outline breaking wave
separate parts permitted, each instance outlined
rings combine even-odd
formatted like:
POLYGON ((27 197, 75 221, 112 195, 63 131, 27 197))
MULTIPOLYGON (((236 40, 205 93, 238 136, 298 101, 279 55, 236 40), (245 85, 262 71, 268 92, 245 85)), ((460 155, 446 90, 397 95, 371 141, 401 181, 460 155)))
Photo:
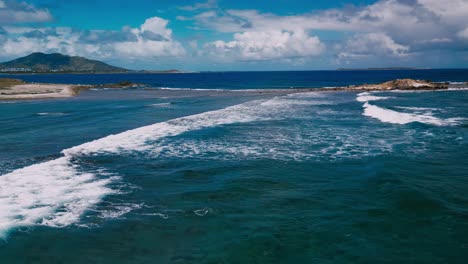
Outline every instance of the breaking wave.
MULTIPOLYGON (((82 144, 62 151, 62 157, 16 170, 0 176, 0 237, 6 235, 11 229, 23 226, 46 225, 44 226, 61 227, 76 224, 80 219, 83 213, 99 203, 103 197, 117 192, 108 186, 113 182, 118 181, 118 177, 101 172, 85 172, 77 161, 80 156, 95 155, 106 153, 120 154, 127 151, 143 151, 152 147, 148 142, 181 134, 185 132, 222 125, 285 118, 291 107, 299 105, 307 105, 307 101, 301 101, 297 98, 291 99, 284 97, 275 97, 268 100, 258 100, 240 104, 217 110, 175 119, 127 131, 82 144)), ((308 104, 316 104, 313 100, 308 104)))
POLYGON ((100 201, 101 197, 115 192, 106 186, 116 178, 111 176, 106 179, 97 179, 94 173, 80 172, 75 164, 73 164, 69 157, 62 157, 57 159, 29 166, 4 175, 0 176, 0 237, 12 228, 24 226, 39 225, 58 227, 66 226, 78 221, 83 212, 100 201))
POLYGON ((443 126, 458 125, 464 118, 452 118, 444 119, 433 116, 432 111, 426 111, 430 108, 402 107, 399 108, 414 111, 410 113, 394 111, 394 110, 383 108, 369 103, 370 101, 383 100, 388 99, 388 97, 383 97, 375 96, 367 92, 358 94, 356 100, 359 102, 364 102, 363 106, 364 110, 363 115, 374 118, 386 123, 399 124, 406 124, 416 122, 422 123, 430 125, 443 126))

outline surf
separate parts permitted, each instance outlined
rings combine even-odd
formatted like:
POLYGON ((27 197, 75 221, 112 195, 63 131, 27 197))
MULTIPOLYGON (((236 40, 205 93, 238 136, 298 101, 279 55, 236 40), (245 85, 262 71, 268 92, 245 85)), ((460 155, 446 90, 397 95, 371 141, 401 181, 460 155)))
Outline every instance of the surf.
POLYGON ((458 125, 464 119, 460 118, 452 118, 444 119, 433 116, 432 112, 428 111, 424 112, 421 112, 421 109, 429 109, 427 108, 404 107, 403 109, 410 110, 414 111, 410 113, 400 112, 394 110, 388 109, 374 105, 370 103, 371 101, 386 100, 391 97, 376 96, 368 92, 363 93, 359 93, 356 98, 356 101, 363 103, 363 109, 364 107, 363 115, 369 117, 377 119, 385 123, 398 124, 403 125, 416 122, 425 124, 429 125, 442 126, 447 126, 458 125))
MULTIPOLYGON (((70 148, 61 151, 61 157, 15 170, 11 172, 0 176, 0 237, 4 237, 13 229, 25 226, 38 226, 63 227, 78 223, 85 212, 98 204, 104 197, 118 192, 108 185, 119 180, 117 175, 108 175, 100 171, 86 171, 79 165, 79 158, 85 156, 96 156, 104 154, 114 154, 121 155, 127 152, 141 152, 149 149, 153 146, 149 142, 195 130, 224 125, 269 120, 288 117, 291 107, 307 103, 298 103, 297 97, 293 100, 283 97, 274 97, 270 99, 256 100, 216 110, 179 118, 142 127, 111 135, 70 148)), ((313 99, 309 104, 314 104, 313 99)))

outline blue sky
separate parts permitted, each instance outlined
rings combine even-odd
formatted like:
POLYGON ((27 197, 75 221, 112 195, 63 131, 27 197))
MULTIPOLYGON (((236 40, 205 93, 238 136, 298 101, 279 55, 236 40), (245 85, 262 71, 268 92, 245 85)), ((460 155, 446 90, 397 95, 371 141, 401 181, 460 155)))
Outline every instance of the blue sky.
POLYGON ((50 53, 57 52, 86 57, 133 69, 161 69, 174 68, 186 70, 288 70, 333 69, 344 67, 381 67, 398 66, 432 68, 468 67, 468 0, 356 0, 352 1, 306 0, 276 0, 270 1, 256 0, 204 0, 200 1, 146 0, 125 1, 121 0, 70 0, 66 1, 48 0, 0 0, 0 60, 4 61, 38 51, 50 53))

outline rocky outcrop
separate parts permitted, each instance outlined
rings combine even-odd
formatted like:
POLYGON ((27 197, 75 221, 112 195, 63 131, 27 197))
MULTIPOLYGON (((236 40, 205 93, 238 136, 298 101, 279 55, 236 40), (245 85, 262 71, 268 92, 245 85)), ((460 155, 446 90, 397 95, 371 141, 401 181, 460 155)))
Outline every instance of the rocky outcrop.
POLYGON ((355 86, 350 86, 346 88, 349 90, 425 90, 444 89, 448 89, 448 84, 444 83, 439 83, 428 81, 423 80, 405 79, 399 79, 395 80, 389 81, 383 83, 377 84, 367 84, 355 86))
POLYGON ((107 84, 102 84, 86 87, 89 88, 125 88, 129 88, 141 86, 145 86, 142 84, 135 83, 128 81, 120 81, 122 82, 107 84))

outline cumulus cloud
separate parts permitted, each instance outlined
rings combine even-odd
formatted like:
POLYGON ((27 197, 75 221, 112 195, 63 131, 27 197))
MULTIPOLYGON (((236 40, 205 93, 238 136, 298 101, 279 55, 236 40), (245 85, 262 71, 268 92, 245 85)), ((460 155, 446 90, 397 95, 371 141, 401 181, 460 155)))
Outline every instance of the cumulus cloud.
POLYGON ((8 32, 7 37, 3 43, 1 43, 0 47, 3 51, 1 55, 7 57, 13 57, 22 56, 32 52, 40 51, 51 52, 60 52, 70 54, 76 54, 76 49, 73 44, 78 41, 79 35, 75 33, 70 28, 44 29, 29 30, 25 29, 16 32, 22 32, 22 35, 12 35, 8 28, 5 30, 8 32))
POLYGON ((0 48, 3 51, 1 55, 9 58, 26 55, 32 52, 40 51, 43 52, 59 52, 67 54, 84 56, 101 59, 119 57, 125 59, 133 59, 150 60, 156 57, 171 56, 184 56, 185 50, 181 44, 172 38, 172 30, 168 28, 169 21, 158 17, 153 17, 147 19, 140 27, 136 28, 125 27, 118 31, 94 30, 81 31, 68 28, 32 28, 8 27, 4 30, 6 34, 0 34, 6 37, 0 43, 0 48))
POLYGON ((52 20, 49 10, 37 8, 20 0, 0 0, 0 42, 1 56, 10 58, 36 51, 59 52, 102 59, 119 57, 123 61, 153 61, 158 57, 182 57, 200 61, 222 60, 226 62, 280 60, 286 63, 325 61, 332 65, 337 57, 346 61, 391 62, 398 63, 403 60, 415 62, 423 58, 428 58, 427 54, 435 50, 441 57, 452 56, 451 60, 460 62, 465 55, 468 42, 468 0, 376 0, 371 4, 363 6, 351 6, 291 15, 279 15, 253 10, 222 10, 215 0, 210 0, 179 8, 185 12, 175 18, 182 24, 187 24, 187 29, 199 30, 204 37, 195 41, 189 37, 184 37, 187 50, 174 36, 168 20, 158 17, 149 18, 137 27, 124 27, 120 30, 81 30, 66 28, 26 27, 16 24, 24 22, 43 22, 52 20), (202 39, 210 39, 205 44, 202 39))
POLYGON ((383 33, 368 33, 366 34, 358 34, 347 40, 343 49, 341 49, 345 51, 340 52, 338 56, 341 58, 356 58, 372 56, 377 55, 383 57, 389 56, 392 57, 404 57, 409 55, 409 47, 397 43, 389 36, 383 33))
POLYGON ((315 56, 321 54, 324 49, 324 45, 320 41, 318 37, 311 37, 305 32, 300 30, 294 31, 273 30, 269 31, 250 31, 234 34, 234 40, 226 42, 221 40, 212 42, 204 45, 214 56, 230 57, 242 60, 265 60, 289 58, 315 56))
MULTIPOLYGON (((466 49, 456 39, 468 39, 468 0, 460 0, 441 1, 437 0, 381 0, 372 4, 361 7, 350 7, 339 9, 332 9, 298 15, 283 16, 267 13, 262 13, 256 10, 229 10, 216 12, 211 11, 202 13, 192 18, 198 27, 211 29, 221 32, 238 34, 244 32, 268 32, 278 30, 293 32, 333 31, 352 36, 339 45, 343 50, 337 50, 338 55, 358 58, 364 56, 387 56, 398 58, 405 56, 410 52, 419 52, 426 50, 442 48, 446 49, 461 50, 466 49), (357 43, 362 44, 364 48, 359 48, 357 43)), ((235 40, 230 44, 217 41, 218 46, 231 46, 239 41, 235 40)))
POLYGON ((18 23, 41 22, 47 22, 52 20, 52 16, 47 9, 39 9, 29 4, 22 2, 18 2, 14 0, 0 0, 0 24, 13 24, 18 23))
POLYGON ((157 17, 153 17, 148 19, 141 25, 139 29, 134 29, 130 30, 136 35, 136 41, 117 42, 112 47, 117 53, 129 57, 142 57, 181 56, 185 54, 185 50, 179 42, 172 39, 172 30, 167 27, 169 22, 170 21, 157 17))

